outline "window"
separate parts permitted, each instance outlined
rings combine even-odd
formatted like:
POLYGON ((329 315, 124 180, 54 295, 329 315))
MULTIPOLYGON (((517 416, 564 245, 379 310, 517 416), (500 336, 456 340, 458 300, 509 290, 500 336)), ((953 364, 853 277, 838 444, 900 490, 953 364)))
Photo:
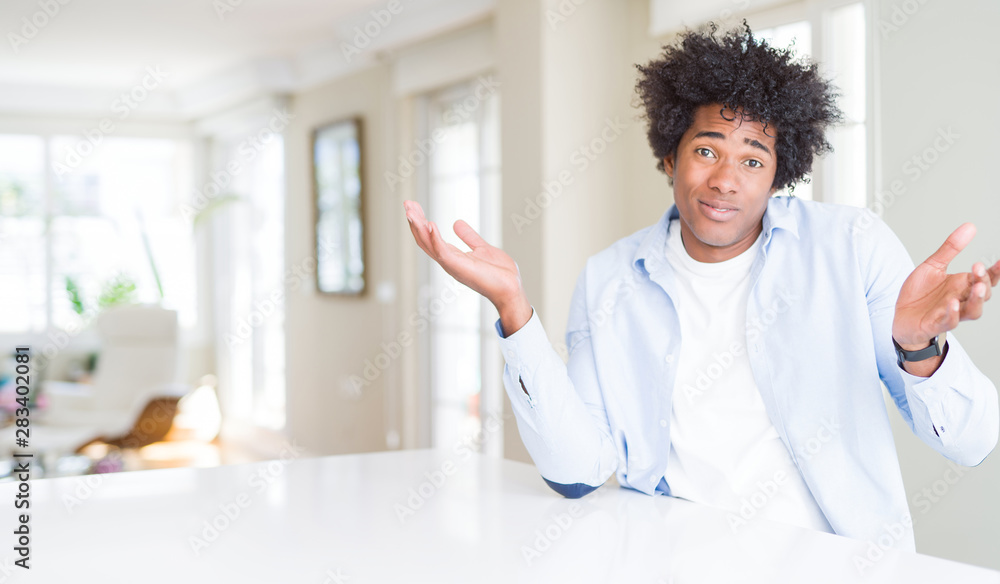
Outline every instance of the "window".
POLYGON ((0 136, 0 272, 4 277, 4 285, 0 287, 0 333, 44 332, 49 321, 49 302, 46 293, 48 278, 46 267, 47 247, 46 227, 47 213, 46 207, 45 140, 37 136, 0 136))
MULTIPOLYGON (((500 353, 493 324, 496 310, 483 297, 457 282, 435 263, 428 260, 421 300, 429 314, 437 314, 428 327, 429 386, 431 445, 450 449, 472 436, 479 436, 485 416, 498 416, 502 406, 500 353), (439 309, 434 303, 445 305, 439 309)), ((461 84, 424 97, 420 102, 424 120, 425 138, 437 135, 426 173, 425 211, 442 228, 442 237, 464 250, 469 249, 453 232, 450 226, 459 218, 463 219, 493 245, 500 246, 500 222, 499 97, 480 80, 461 84)), ((498 457, 502 452, 502 436, 483 430, 482 440, 468 445, 498 457)))
POLYGON ((824 189, 833 195, 829 201, 863 207, 867 205, 868 116, 867 112, 865 18, 864 5, 859 2, 827 11, 824 16, 824 63, 842 93, 839 105, 844 114, 844 123, 831 131, 829 138, 836 154, 823 161, 824 189))
MULTIPOLYGON (((271 429, 279 429, 285 426, 285 371, 284 294, 292 281, 285 268, 284 253, 284 150, 282 136, 275 135, 252 151, 241 150, 235 141, 218 144, 213 167, 223 169, 235 161, 240 170, 233 175, 220 200, 224 202, 212 223, 215 260, 214 274, 216 291, 215 303, 220 396, 228 417, 271 429)), ((295 269, 310 268, 305 264, 295 269)))
POLYGON ((76 165, 56 171, 56 164, 81 141, 80 136, 1 135, 0 140, 0 263, 5 284, 0 290, 0 333, 15 334, 22 343, 26 334, 41 334, 90 319, 97 311, 100 299, 111 300, 116 282, 120 293, 134 285, 133 301, 155 303, 178 311, 181 325, 190 329, 196 323, 194 249, 189 224, 180 213, 180 201, 190 184, 190 144, 168 139, 107 137, 76 165), (76 302, 72 301, 68 289, 77 289, 76 302))
MULTIPOLYGON (((783 48, 792 48, 794 53, 797 57, 807 59, 812 57, 812 27, 808 21, 798 21, 768 29, 762 29, 755 32, 756 36, 767 41, 771 46, 783 48)), ((814 200, 814 191, 812 181, 812 174, 809 174, 806 181, 801 182, 794 186, 792 193, 785 189, 777 193, 776 196, 785 196, 791 194, 799 198, 807 200, 814 200)))
MULTIPOLYGON (((867 37, 864 2, 847 3, 828 1, 798 5, 817 9, 808 11, 779 12, 794 15, 790 17, 760 15, 761 22, 780 22, 767 28, 755 29, 755 35, 768 41, 775 47, 792 47, 796 56, 818 60, 822 74, 831 79, 842 93, 838 104, 844 114, 844 123, 827 131, 827 138, 835 150, 814 165, 810 184, 798 184, 793 192, 796 197, 866 207, 869 187, 868 154, 870 141, 869 98, 867 87, 867 37)), ((749 18, 752 26, 756 18, 749 18)))

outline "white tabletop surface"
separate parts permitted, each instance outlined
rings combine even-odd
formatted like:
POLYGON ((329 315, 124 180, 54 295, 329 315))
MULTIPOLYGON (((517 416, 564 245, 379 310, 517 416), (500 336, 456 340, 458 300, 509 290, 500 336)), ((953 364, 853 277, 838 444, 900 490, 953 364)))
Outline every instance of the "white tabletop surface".
POLYGON ((202 469, 170 469, 31 481, 31 570, 13 567, 16 483, 0 483, 0 505, 4 535, 0 538, 0 582, 222 582, 227 583, 276 582, 324 584, 382 582, 628 582, 681 584, 711 582, 925 582, 1000 583, 1000 572, 911 553, 890 551, 860 569, 871 549, 868 543, 757 519, 733 531, 726 512, 678 499, 651 496, 609 485, 579 500, 564 499, 548 488, 531 465, 458 452, 421 450, 267 462, 202 469), (221 528, 215 535, 205 527, 214 521, 221 528))

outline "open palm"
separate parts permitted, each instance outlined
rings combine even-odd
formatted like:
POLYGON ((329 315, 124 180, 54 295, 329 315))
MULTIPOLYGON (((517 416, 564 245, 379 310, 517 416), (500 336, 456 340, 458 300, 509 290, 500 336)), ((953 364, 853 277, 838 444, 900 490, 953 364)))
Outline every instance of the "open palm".
POLYGON ((454 245, 444 241, 437 226, 426 219, 420 205, 412 201, 403 201, 411 231, 418 245, 450 275, 460 282, 487 298, 499 309, 522 295, 520 275, 516 264, 511 257, 500 249, 489 244, 470 226, 463 220, 456 221, 453 228, 460 239, 470 247, 472 251, 464 252, 454 245))
POLYGON ((897 301, 893 326, 893 338, 905 348, 909 345, 921 348, 931 339, 939 334, 956 328, 960 321, 977 319, 982 315, 984 302, 991 297, 991 288, 1000 282, 1000 261, 988 268, 981 263, 974 264, 972 272, 947 274, 948 265, 971 240, 976 232, 974 225, 966 222, 952 233, 938 251, 914 269, 902 285, 897 301))

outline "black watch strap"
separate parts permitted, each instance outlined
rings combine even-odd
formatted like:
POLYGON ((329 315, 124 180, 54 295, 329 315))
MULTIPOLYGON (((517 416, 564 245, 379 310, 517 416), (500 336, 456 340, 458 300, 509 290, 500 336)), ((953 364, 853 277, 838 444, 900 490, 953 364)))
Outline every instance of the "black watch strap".
POLYGON ((931 340, 930 346, 916 351, 909 351, 905 350, 893 339, 893 343, 897 356, 897 363, 902 368, 904 362, 916 362, 939 356, 943 354, 946 341, 946 333, 942 333, 931 340))

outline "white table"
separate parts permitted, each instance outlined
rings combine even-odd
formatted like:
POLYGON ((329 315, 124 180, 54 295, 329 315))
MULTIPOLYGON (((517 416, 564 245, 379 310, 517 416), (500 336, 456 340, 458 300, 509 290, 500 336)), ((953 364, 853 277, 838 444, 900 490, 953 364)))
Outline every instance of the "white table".
MULTIPOLYGON (((579 500, 565 500, 550 490, 531 465, 448 451, 423 450, 340 456, 210 468, 138 471, 89 478, 72 477, 31 481, 31 571, 13 568, 9 582, 269 582, 318 584, 384 582, 628 582, 684 584, 710 582, 850 582, 862 580, 855 558, 864 558, 870 546, 860 541, 755 519, 733 533, 724 511, 676 499, 650 496, 609 485, 579 500), (195 553, 193 537, 213 539, 195 553), (204 529, 214 521, 220 528, 215 536, 204 529)), ((925 582, 1000 583, 1000 572, 906 552, 888 551, 863 574, 877 582, 925 582)), ((0 562, 10 566, 13 560, 14 497, 18 483, 0 483, 3 535, 0 539, 0 562)))

